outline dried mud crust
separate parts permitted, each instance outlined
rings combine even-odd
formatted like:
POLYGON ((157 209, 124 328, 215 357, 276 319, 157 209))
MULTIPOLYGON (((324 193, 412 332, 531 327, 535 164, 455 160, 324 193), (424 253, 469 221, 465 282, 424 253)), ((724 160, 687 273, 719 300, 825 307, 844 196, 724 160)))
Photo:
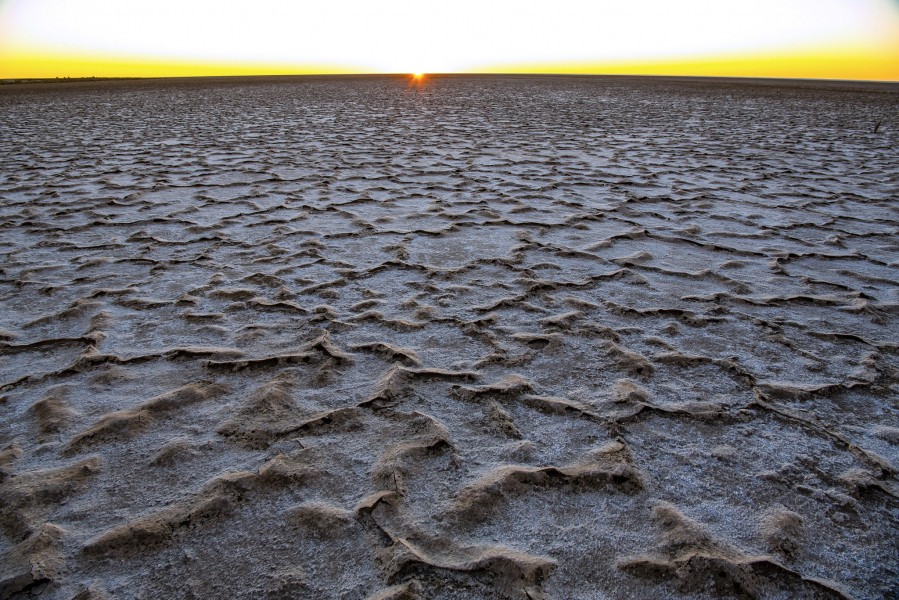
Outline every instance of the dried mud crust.
POLYGON ((0 598, 163 598, 522 599, 895 598, 899 592, 899 235, 896 86, 554 77, 434 77, 417 87, 398 77, 368 77, 72 84, 0 89, 0 426, 0 598))

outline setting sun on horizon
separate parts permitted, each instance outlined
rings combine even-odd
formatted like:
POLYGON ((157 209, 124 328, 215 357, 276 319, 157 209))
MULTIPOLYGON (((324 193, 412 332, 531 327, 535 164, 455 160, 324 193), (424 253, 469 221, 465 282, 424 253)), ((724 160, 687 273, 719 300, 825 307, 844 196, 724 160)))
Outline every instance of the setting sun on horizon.
POLYGON ((559 0, 551 10, 522 7, 521 3, 504 0, 488 3, 465 0, 448 5, 432 6, 406 0, 359 1, 347 0, 312 4, 274 0, 242 1, 162 0, 152 3, 124 3, 111 0, 0 0, 0 78, 107 77, 384 73, 488 73, 557 73, 776 77, 899 81, 899 3, 895 0, 770 0, 722 2, 709 0, 636 0, 629 2, 559 0))

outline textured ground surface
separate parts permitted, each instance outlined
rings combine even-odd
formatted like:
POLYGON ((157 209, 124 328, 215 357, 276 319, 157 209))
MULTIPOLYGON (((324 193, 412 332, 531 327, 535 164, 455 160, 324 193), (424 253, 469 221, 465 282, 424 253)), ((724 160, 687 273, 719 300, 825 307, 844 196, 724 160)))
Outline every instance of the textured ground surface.
POLYGON ((827 87, 579 78, 433 79, 418 88, 399 78, 9 86, 0 95, 0 597, 80 598, 602 599, 691 598, 895 598, 899 593, 899 242, 897 87, 827 87))

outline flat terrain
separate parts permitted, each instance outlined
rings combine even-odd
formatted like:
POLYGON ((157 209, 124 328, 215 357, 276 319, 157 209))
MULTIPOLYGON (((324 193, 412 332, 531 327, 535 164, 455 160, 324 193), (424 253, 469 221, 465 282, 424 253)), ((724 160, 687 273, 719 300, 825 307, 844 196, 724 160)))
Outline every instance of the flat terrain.
POLYGON ((899 85, 628 77, 429 77, 419 86, 402 77, 331 77, 136 81, 3 86, 0 101, 0 598, 510 599, 897 598, 899 586, 899 85))

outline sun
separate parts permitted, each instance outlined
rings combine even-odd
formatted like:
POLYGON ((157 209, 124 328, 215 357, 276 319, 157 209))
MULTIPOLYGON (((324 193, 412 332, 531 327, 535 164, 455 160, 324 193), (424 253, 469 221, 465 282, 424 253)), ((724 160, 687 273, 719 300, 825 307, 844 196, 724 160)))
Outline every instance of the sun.
POLYGON ((409 74, 406 86, 418 89, 423 89, 425 86, 427 81, 425 77, 425 73, 419 72, 409 74))

